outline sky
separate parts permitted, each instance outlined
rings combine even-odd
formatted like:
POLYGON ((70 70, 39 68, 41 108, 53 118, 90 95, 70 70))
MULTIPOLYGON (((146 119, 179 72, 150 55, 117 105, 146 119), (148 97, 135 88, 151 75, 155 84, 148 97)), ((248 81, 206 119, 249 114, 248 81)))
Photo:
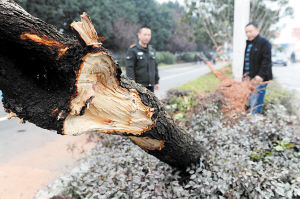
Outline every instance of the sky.
POLYGON ((289 0, 289 2, 290 6, 294 8, 294 17, 293 19, 289 18, 289 17, 282 20, 281 23, 284 27, 283 26, 281 33, 280 31, 280 36, 277 41, 279 43, 286 43, 290 41, 291 40, 292 32, 294 28, 300 28, 300 0, 289 0))
POLYGON ((156 0, 158 2, 162 3, 171 1, 172 2, 176 2, 177 1, 181 4, 184 4, 184 0, 156 0))

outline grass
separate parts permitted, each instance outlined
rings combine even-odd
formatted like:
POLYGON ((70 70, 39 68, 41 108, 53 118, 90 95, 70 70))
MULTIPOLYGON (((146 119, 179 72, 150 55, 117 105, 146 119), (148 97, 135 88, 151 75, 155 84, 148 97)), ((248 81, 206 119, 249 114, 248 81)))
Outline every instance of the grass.
POLYGON ((300 118, 300 113, 299 109, 300 109, 299 99, 293 91, 287 90, 283 88, 282 87, 275 79, 268 85, 265 98, 264 103, 269 104, 282 104, 287 110, 289 114, 293 114, 298 116, 299 120, 300 118))
MULTIPOLYGON (((216 90, 220 84, 220 80, 217 79, 212 72, 209 73, 200 77, 195 80, 189 82, 179 87, 177 87, 177 89, 190 90, 199 92, 204 93, 208 93, 212 92, 216 90)), ((232 74, 231 65, 229 65, 225 67, 226 69, 226 75, 230 77, 232 76, 232 74)), ((217 70, 219 71, 223 70, 221 69, 217 70)))
MULTIPOLYGON (((171 64, 159 63, 158 66, 159 67, 172 66, 174 66, 178 64, 190 63, 188 62, 176 62, 178 63, 171 64)), ((121 66, 122 71, 126 71, 126 66, 121 66)), ((192 61, 191 63, 193 63, 192 61)))
POLYGON ((281 101, 285 101, 287 97, 288 98, 292 98, 290 97, 294 96, 292 92, 284 89, 282 87, 276 80, 274 80, 269 84, 268 85, 267 90, 265 98, 265 101, 274 102, 280 103, 281 101), (275 101, 278 100, 280 101, 275 101))
POLYGON ((173 66, 180 64, 195 64, 195 62, 186 62, 178 61, 172 64, 159 63, 158 66, 158 67, 173 66))
POLYGON ((158 67, 162 67, 170 65, 171 64, 160 63, 159 62, 158 67))

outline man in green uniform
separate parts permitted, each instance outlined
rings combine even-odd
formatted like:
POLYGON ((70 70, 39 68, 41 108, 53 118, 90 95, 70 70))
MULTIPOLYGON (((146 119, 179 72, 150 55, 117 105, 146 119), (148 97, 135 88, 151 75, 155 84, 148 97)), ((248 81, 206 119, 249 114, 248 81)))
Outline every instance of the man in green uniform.
POLYGON ((151 39, 151 29, 148 27, 141 27, 138 32, 138 41, 136 44, 132 44, 129 48, 127 52, 126 61, 126 73, 128 77, 143 85, 147 88, 153 92, 155 87, 156 91, 159 87, 158 81, 159 83, 158 67, 157 65, 155 49, 153 49, 151 45, 148 45, 151 39))

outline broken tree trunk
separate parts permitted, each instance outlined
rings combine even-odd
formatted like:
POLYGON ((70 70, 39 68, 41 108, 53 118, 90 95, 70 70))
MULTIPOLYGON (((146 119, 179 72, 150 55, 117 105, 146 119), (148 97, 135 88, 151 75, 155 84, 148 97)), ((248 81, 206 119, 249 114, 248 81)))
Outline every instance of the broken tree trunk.
POLYGON ((54 130, 61 134, 70 135, 77 135, 88 132, 116 134, 129 137, 133 142, 149 153, 172 166, 183 169, 193 163, 198 163, 203 150, 190 135, 184 133, 170 118, 157 98, 145 88, 126 78, 121 76, 121 72, 107 51, 102 47, 96 32, 87 15, 83 13, 81 22, 73 22, 72 26, 76 35, 72 36, 63 35, 53 26, 47 24, 39 19, 32 16, 12 1, 2 0, 0 4, 0 88, 3 93, 3 104, 6 111, 45 129, 54 130))

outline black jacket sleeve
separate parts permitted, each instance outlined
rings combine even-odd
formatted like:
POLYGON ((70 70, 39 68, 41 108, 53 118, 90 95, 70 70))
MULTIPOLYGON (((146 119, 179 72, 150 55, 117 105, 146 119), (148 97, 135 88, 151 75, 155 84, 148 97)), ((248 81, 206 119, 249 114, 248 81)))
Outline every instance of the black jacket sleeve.
POLYGON ((269 79, 270 73, 272 73, 271 68, 272 65, 271 60, 271 49, 272 47, 270 43, 266 41, 263 45, 262 50, 262 56, 260 68, 258 74, 261 77, 265 80, 269 79))
POLYGON ((155 60, 155 84, 159 84, 159 78, 160 80, 158 69, 158 67, 157 58, 155 54, 156 59, 155 60))
POLYGON ((134 50, 131 48, 129 48, 127 52, 126 59, 126 73, 127 77, 131 78, 131 79, 135 80, 135 72, 136 60, 136 56, 134 50))

